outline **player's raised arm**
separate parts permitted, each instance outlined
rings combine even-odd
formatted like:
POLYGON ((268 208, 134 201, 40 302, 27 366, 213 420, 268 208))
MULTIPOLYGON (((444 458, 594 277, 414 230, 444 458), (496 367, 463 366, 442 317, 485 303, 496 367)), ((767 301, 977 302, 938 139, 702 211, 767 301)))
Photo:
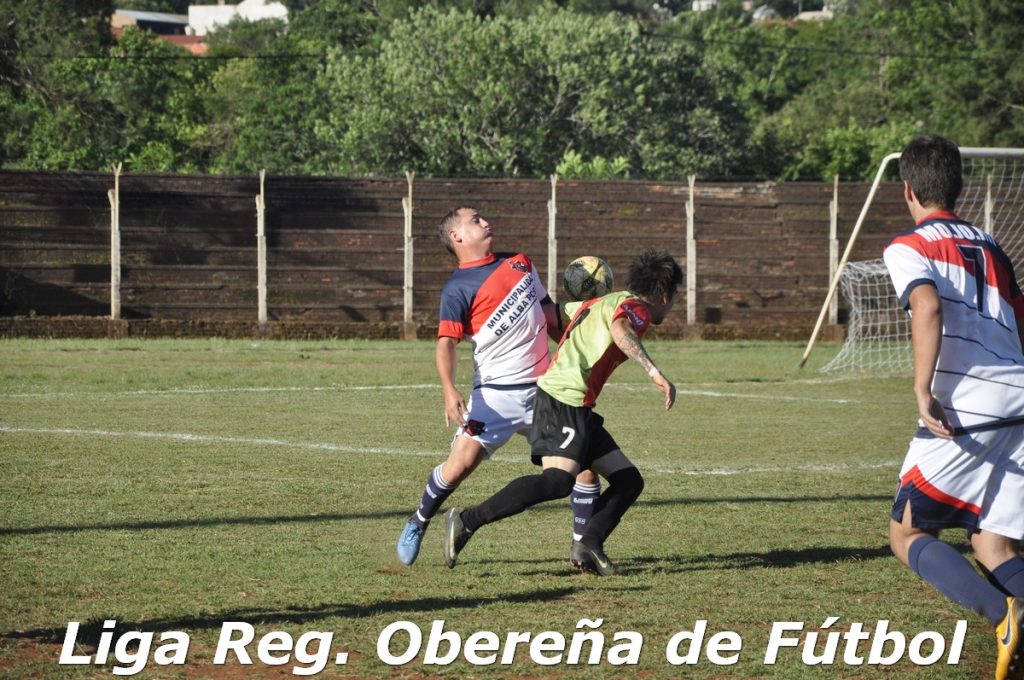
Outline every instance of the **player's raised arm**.
POLYGON ((455 384, 457 365, 457 339, 450 337, 440 337, 437 342, 435 360, 444 395, 444 411, 445 423, 447 427, 453 423, 464 426, 464 414, 467 410, 464 396, 457 388, 455 384))
POLYGON ((666 396, 665 410, 671 409, 674 403, 676 394, 676 387, 661 372, 653 362, 643 346, 640 337, 626 318, 621 317, 613 321, 610 328, 613 340, 620 350, 628 357, 635 360, 651 377, 657 387, 666 396))

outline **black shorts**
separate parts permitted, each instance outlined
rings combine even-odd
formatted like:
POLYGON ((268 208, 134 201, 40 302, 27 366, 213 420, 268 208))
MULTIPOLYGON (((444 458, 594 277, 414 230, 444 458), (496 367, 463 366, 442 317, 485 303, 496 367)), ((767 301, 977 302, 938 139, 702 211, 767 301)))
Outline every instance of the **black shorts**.
POLYGON ((540 465, 542 456, 560 456, 574 460, 584 469, 589 469, 594 461, 613 451, 618 450, 619 446, 603 426, 604 419, 591 408, 571 406, 554 399, 538 387, 535 398, 532 426, 528 438, 531 448, 531 459, 534 464, 540 465))

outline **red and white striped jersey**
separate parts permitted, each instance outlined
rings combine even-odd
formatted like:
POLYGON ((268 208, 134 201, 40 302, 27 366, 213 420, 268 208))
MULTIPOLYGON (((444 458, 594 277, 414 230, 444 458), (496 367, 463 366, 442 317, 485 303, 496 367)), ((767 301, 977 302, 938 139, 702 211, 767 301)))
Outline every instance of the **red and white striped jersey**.
POLYGON ((550 360, 545 317, 542 307, 548 296, 530 259, 524 254, 490 256, 481 260, 461 263, 442 289, 438 337, 469 338, 473 343, 474 386, 512 386, 534 384, 547 368, 550 360))
POLYGON ((934 285, 941 301, 943 321, 941 348, 932 385, 933 395, 943 404, 953 425, 961 427, 994 426, 1006 419, 1024 416, 1024 361, 1017 329, 1019 320, 1024 314, 1024 300, 1009 259, 993 237, 949 212, 931 213, 913 229, 896 236, 884 250, 884 260, 901 304, 909 311, 909 294, 919 285, 934 285))

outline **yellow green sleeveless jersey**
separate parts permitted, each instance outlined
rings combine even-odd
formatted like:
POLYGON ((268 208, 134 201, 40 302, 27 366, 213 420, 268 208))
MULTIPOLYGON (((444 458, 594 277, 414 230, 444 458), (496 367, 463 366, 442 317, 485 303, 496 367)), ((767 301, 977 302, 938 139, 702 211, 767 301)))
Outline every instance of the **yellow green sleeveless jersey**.
POLYGON ((612 322, 619 318, 626 318, 640 337, 645 333, 651 323, 651 313, 647 305, 626 290, 585 301, 566 304, 564 308, 571 320, 562 337, 555 355, 547 371, 538 381, 538 386, 554 399, 572 406, 593 407, 599 394, 608 378, 617 366, 624 362, 627 358, 614 342, 610 330, 612 322))

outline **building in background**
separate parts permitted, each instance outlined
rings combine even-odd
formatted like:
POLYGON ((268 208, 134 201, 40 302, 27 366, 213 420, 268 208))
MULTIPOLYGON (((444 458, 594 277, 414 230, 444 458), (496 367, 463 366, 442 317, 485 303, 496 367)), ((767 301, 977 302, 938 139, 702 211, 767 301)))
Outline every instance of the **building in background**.
POLYGON ((122 30, 129 26, 135 26, 142 30, 148 31, 160 35, 186 35, 189 27, 189 20, 187 15, 183 15, 157 12, 139 11, 127 9, 116 9, 111 18, 111 29, 122 30))
POLYGON ((236 18, 240 18, 250 21, 257 21, 267 19, 280 19, 287 22, 288 18, 288 10, 282 3, 263 0, 246 0, 236 5, 226 5, 222 0, 218 5, 190 5, 188 15, 188 22, 190 30, 197 36, 204 36, 216 30, 218 26, 226 25, 236 18))
POLYGON ((184 15, 123 9, 116 9, 111 18, 111 32, 117 38, 126 28, 134 26, 141 30, 155 34, 159 39, 179 46, 190 51, 192 54, 201 55, 207 53, 208 47, 204 37, 195 35, 189 24, 188 16, 184 15))

